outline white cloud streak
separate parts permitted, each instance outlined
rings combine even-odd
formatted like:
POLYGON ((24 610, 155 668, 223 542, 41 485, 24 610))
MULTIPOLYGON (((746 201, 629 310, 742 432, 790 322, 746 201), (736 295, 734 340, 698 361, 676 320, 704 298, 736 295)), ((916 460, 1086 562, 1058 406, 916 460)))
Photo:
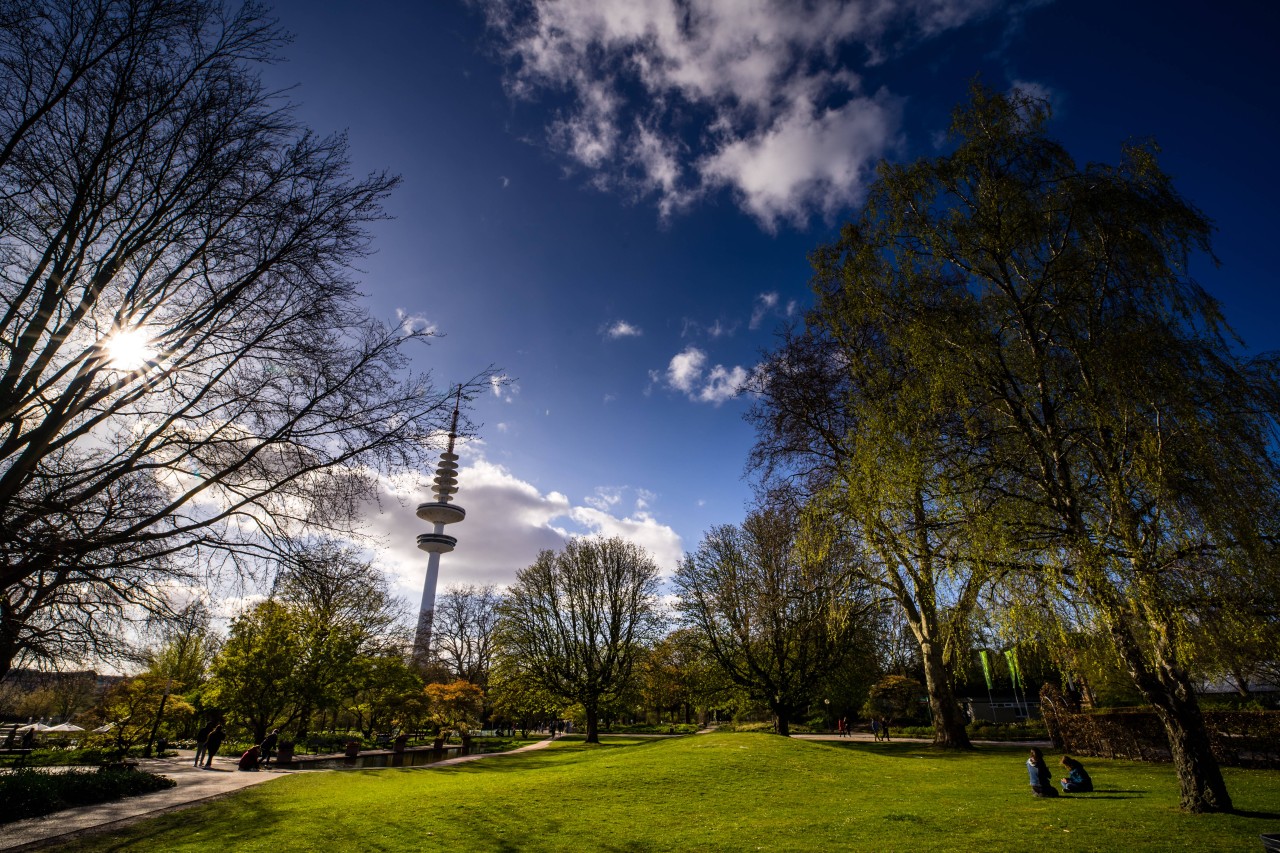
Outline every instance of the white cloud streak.
POLYGON ((607 327, 604 333, 607 338, 613 340, 630 337, 638 337, 643 335, 643 330, 639 327, 624 320, 619 320, 607 327))

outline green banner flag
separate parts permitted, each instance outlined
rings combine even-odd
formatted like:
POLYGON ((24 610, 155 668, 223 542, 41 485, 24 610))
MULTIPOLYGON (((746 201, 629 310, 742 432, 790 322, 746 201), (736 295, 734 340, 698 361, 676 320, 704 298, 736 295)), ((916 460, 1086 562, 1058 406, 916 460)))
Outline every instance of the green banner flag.
POLYGON ((990 665, 989 654, 988 650, 984 649, 980 651, 980 656, 984 677, 989 692, 993 689, 993 682, 990 665))
POLYGON ((1017 659, 1015 649, 1009 649, 1004 653, 1013 684, 1015 689, 1020 688, 1025 689, 1025 686, 1022 682, 1020 670, 1017 659))

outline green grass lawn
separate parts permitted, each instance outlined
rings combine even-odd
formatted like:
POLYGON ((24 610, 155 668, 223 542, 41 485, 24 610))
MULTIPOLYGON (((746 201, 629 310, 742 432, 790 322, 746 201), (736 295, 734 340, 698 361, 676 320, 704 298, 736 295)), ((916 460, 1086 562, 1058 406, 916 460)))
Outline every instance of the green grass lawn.
POLYGON ((608 739, 599 747, 568 740, 548 749, 465 764, 453 768, 297 774, 237 793, 229 798, 148 821, 120 834, 88 840, 64 850, 193 851, 197 850, 278 851, 753 851, 1043 851, 1260 850, 1259 833, 1280 831, 1280 772, 1227 770, 1228 784, 1241 814, 1193 816, 1177 812, 1177 784, 1169 766, 1098 760, 1088 761, 1098 792, 1043 801, 1031 797, 1020 748, 988 748, 966 754, 938 753, 922 745, 812 742, 752 734, 714 734, 667 740, 608 739))

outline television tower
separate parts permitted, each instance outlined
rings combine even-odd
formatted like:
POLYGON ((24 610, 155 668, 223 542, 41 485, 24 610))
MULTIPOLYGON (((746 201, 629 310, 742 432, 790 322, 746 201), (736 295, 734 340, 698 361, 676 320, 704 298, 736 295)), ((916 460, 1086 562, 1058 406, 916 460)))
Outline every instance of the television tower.
POLYGON ((466 513, 463 508, 450 502, 457 490, 458 455, 454 452, 460 408, 461 390, 459 387, 446 450, 442 453, 434 481, 435 502, 419 504, 416 513, 418 517, 435 525, 432 532, 420 534, 417 538, 417 547, 430 554, 416 630, 413 652, 414 663, 425 666, 430 660, 432 626, 439 569, 440 555, 453 551, 457 543, 456 538, 444 533, 444 525, 464 521, 466 513))

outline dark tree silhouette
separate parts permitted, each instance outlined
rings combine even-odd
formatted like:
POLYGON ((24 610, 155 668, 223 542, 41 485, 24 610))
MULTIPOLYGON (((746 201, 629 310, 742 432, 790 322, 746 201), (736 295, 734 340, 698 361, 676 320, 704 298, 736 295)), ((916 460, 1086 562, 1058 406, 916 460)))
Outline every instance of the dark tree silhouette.
POLYGON ((260 5, 250 2, 233 11, 213 0, 5 0, 0 7, 0 440, 0 677, 19 659, 52 659, 101 650, 115 620, 139 606, 162 612, 165 580, 188 580, 202 560, 251 560, 303 523, 326 531, 346 529, 379 471, 425 464, 433 434, 448 422, 449 400, 424 377, 405 374, 404 345, 428 336, 412 324, 383 325, 362 311, 351 264, 368 251, 366 228, 398 180, 386 174, 350 176, 344 137, 317 137, 296 122, 285 99, 263 88, 254 67, 272 60, 287 38, 260 5))

